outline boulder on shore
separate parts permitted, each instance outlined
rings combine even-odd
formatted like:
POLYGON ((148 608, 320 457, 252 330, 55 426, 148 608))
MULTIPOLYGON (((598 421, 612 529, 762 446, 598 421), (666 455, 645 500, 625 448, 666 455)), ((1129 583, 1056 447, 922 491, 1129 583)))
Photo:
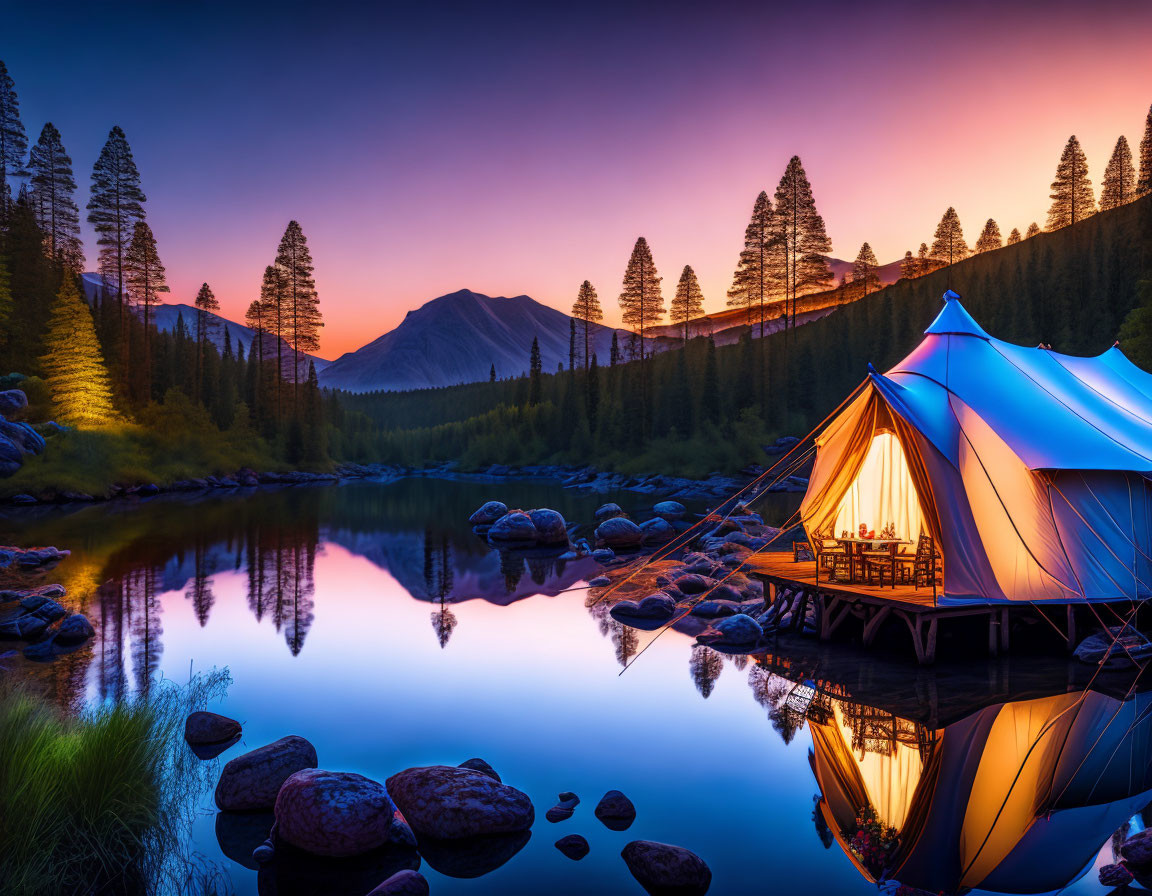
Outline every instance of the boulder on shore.
POLYGON ((189 714, 186 719, 184 735, 187 743, 194 746, 216 744, 228 741, 241 733, 241 726, 239 722, 223 715, 207 711, 197 711, 189 714))
POLYGON ((658 516, 670 522, 681 520, 687 515, 687 510, 681 503, 674 501, 663 501, 654 505, 653 511, 658 516))
POLYGON ((469 518, 468 522, 474 526, 485 526, 493 524, 499 519, 508 513, 508 508, 503 502, 495 501, 488 501, 475 511, 469 518))
POLYGON ((28 401, 26 394, 21 389, 9 389, 0 392, 0 415, 7 417, 27 407, 28 401))
POLYGON ((646 521, 640 525, 644 542, 648 544, 662 544, 675 538, 676 532, 668 521, 660 517, 656 517, 646 521))
POLYGON ((291 735, 232 759, 225 766, 216 787, 214 796, 217 807, 222 810, 243 811, 272 808, 282 785, 293 773, 318 766, 317 753, 312 744, 303 737, 291 735))
MULTIPOLYGON (((745 645, 752 644, 760 640, 764 634, 762 626, 751 617, 742 613, 720 619, 712 623, 711 630, 714 640, 724 643, 735 645, 745 645)), ((713 640, 703 636, 699 639, 703 642, 713 640)))
POLYGON ((382 785, 358 774, 307 768, 288 777, 280 788, 275 801, 275 814, 278 836, 288 843, 313 855, 343 857, 359 855, 387 846, 415 847, 415 837, 382 785))
POLYGON ((513 510, 501 517, 493 523, 487 534, 489 541, 496 542, 531 544, 537 542, 537 534, 534 524, 528 514, 518 510, 513 510))
POLYGON ((598 523, 611 518, 627 516, 622 508, 616 503, 606 503, 598 508, 594 514, 594 520, 598 523))
POLYGON ((544 545, 568 544, 568 533, 566 523, 562 515, 556 511, 545 508, 530 510, 528 515, 536 532, 537 543, 544 545))
POLYGON ((595 530, 595 536, 597 540, 612 548, 628 548, 640 546, 644 538, 644 533, 634 522, 622 517, 613 517, 602 522, 595 530))
POLYGON ((621 855, 633 876, 649 893, 670 894, 704 894, 709 889, 712 875, 706 863, 691 851, 680 847, 653 841, 639 840, 628 843, 622 850, 621 855))
POLYGON ((388 778, 385 787, 409 824, 418 834, 442 840, 524 831, 530 828, 535 818, 534 808, 527 795, 478 771, 444 766, 431 766, 406 769, 388 778))

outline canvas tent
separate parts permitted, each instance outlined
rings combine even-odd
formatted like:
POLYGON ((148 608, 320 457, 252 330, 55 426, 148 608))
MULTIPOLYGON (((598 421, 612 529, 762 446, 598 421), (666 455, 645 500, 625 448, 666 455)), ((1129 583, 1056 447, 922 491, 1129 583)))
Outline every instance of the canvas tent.
POLYGON ((1152 800, 1152 693, 1144 692, 1124 702, 1091 690, 990 706, 937 731, 833 697, 822 719, 809 716, 814 748, 809 757, 822 795, 817 808, 835 839, 863 876, 874 882, 883 877, 933 893, 959 893, 974 888, 1003 893, 1040 893, 1061 889, 1080 877, 1111 834, 1152 800), (889 852, 876 861, 852 851, 857 816, 869 807, 883 824, 896 828, 897 835, 889 852))
POLYGON ((963 309, 958 294, 947 292, 944 307, 915 350, 883 375, 872 369, 858 393, 816 438, 816 460, 800 513, 807 534, 853 532, 861 522, 878 531, 892 521, 899 536, 914 542, 922 530, 933 538, 944 561, 940 605, 1127 600, 1148 597, 1152 587, 1152 376, 1136 367, 1115 346, 1096 358, 1069 357, 1044 348, 1025 348, 993 338, 963 309))

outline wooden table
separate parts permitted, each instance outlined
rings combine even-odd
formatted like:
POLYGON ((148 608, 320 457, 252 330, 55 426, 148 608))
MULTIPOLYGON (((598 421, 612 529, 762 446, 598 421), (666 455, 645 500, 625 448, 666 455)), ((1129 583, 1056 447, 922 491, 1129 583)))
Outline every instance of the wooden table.
POLYGON ((890 538, 862 538, 853 536, 836 538, 837 543, 844 546, 849 562, 849 584, 856 580, 855 570, 858 562, 861 570, 861 578, 863 578, 865 545, 874 550, 881 548, 887 548, 892 558, 893 568, 892 587, 895 588, 895 554, 899 545, 913 544, 906 539, 890 538))

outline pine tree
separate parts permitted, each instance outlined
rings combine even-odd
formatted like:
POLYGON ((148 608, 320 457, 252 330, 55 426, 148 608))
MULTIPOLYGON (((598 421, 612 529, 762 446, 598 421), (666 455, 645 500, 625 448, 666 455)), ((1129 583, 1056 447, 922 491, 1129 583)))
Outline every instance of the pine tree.
POLYGON ((1143 195, 1152 191, 1152 106, 1150 106, 1146 122, 1144 133, 1139 146, 1139 174, 1136 186, 1137 195, 1143 195))
POLYGON ((880 288, 879 265, 876 256, 869 243, 864 242, 853 264, 852 273, 852 283, 863 283, 864 297, 871 291, 880 288))
POLYGON ((1027 230, 1025 238, 1031 238, 1037 235, 1041 232, 1039 225, 1035 222, 1032 222, 1029 226, 1027 230))
POLYGON ((260 302, 267 324, 267 332, 272 336, 275 349, 275 371, 273 381, 275 396, 275 412, 278 420, 282 412, 281 391, 283 380, 283 350, 288 329, 289 310, 286 301, 286 292, 282 272, 277 266, 267 266, 262 279, 260 302))
POLYGON ((249 400, 253 407, 254 417, 260 419, 264 406, 264 344, 267 326, 267 308, 261 300, 255 300, 250 303, 245 315, 245 323, 254 333, 250 347, 248 364, 250 372, 249 400))
POLYGON ((1002 237, 998 224, 991 217, 987 221, 975 245, 975 253, 977 254, 1001 248, 1003 244, 1002 237))
POLYGON ((603 319, 603 313, 595 290, 590 281, 586 280, 581 284, 571 315, 583 322, 583 332, 584 352, 583 357, 585 369, 588 369, 590 346, 590 324, 603 319))
POLYGON ((294 401, 298 403, 299 381, 301 354, 317 351, 319 347, 319 329, 323 326, 322 317, 319 308, 319 299, 313 275, 314 267, 306 239, 298 222, 291 220, 278 248, 275 264, 282 274, 284 299, 289 309, 287 339, 293 354, 293 389, 294 401))
POLYGON ((599 369, 596 354, 593 353, 591 359, 586 378, 586 413, 589 423, 590 432, 594 435, 596 431, 599 410, 600 398, 599 369))
MULTIPOLYGON (((206 352, 211 330, 217 324, 214 316, 219 310, 219 303, 206 281, 199 289, 194 302, 194 306, 197 310, 196 319, 196 340, 197 352, 196 371, 197 397, 202 403, 204 400, 202 374, 203 374, 203 357, 206 352)), ((227 337, 227 328, 224 333, 227 337)))
POLYGON ((684 343, 689 340, 689 322, 703 314, 703 296, 699 286, 697 278, 691 266, 686 265, 683 270, 677 286, 676 294, 670 305, 670 319, 673 324, 683 323, 684 331, 684 343))
POLYGON ((6 225, 11 199, 11 189, 8 177, 22 177, 25 173, 23 164, 27 149, 27 140, 26 133, 19 114, 19 102, 14 86, 13 80, 9 74, 4 63, 0 60, 0 229, 6 225))
POLYGON ((492 364, 490 369, 490 373, 489 382, 496 382, 496 371, 495 366, 496 365, 492 364))
POLYGON ((576 358, 576 329, 575 318, 570 318, 569 360, 569 371, 574 373, 576 358))
POLYGON ((1126 137, 1121 135, 1118 139, 1113 153, 1105 170, 1101 188, 1100 201, 1100 210, 1106 210, 1125 204, 1135 196, 1136 184, 1136 174, 1130 149, 1126 137))
POLYGON ((141 188, 140 177, 124 133, 120 127, 113 126, 92 171, 91 197, 87 205, 88 220, 98 235, 99 256, 98 269, 105 281, 114 283, 121 328, 125 326, 124 309, 124 254, 136 223, 145 218, 144 205, 146 197, 141 188))
POLYGON ((165 269, 160 260, 154 235, 146 221, 140 220, 134 224, 131 240, 124 255, 125 286, 131 299, 143 309, 143 337, 144 353, 140 373, 142 380, 137 390, 137 398, 145 402, 151 399, 152 370, 151 347, 151 309, 160 303, 160 294, 169 292, 165 277, 165 269))
POLYGON ((638 333, 640 361, 645 358, 644 335, 645 329, 657 324, 664 314, 663 299, 660 288, 661 278, 658 274, 646 238, 638 237, 625 272, 619 302, 623 315, 623 322, 638 333))
POLYGON ((1095 201, 1091 182, 1088 176, 1088 166, 1086 158, 1075 135, 1069 138, 1062 154, 1051 189, 1050 197, 1053 201, 1048 214, 1048 229, 1053 230, 1074 224, 1095 213, 1095 201))
POLYGON ((620 362, 621 358, 618 339, 618 333, 614 329, 612 336, 610 350, 610 367, 614 367, 620 362))
POLYGON ((1018 228, 1013 228, 1011 231, 1007 240, 1007 245, 1015 245, 1022 241, 1021 235, 1018 228))
POLYGON ((530 381, 529 404, 535 405, 540 403, 542 392, 542 362, 538 339, 534 336, 530 352, 530 381))
POLYGON ((774 237, 772 204, 763 190, 756 198, 750 220, 745 232, 744 244, 728 295, 728 306, 746 308, 749 327, 755 320, 759 321, 761 339, 765 334, 768 303, 780 297, 782 284, 781 243, 774 237))
POLYGON ((104 364, 90 309, 80 296, 73 276, 66 273, 50 315, 45 342, 46 352, 40 361, 59 421, 81 428, 111 423, 116 419, 108 374, 104 364))
POLYGON ((706 346, 705 364, 703 382, 702 416, 713 424, 719 421, 721 395, 719 387, 719 380, 716 347, 713 337, 709 334, 706 346))
POLYGON ((934 242, 930 251, 930 257, 938 260, 946 265, 950 265, 967 257, 970 251, 964 238, 960 221, 954 207, 949 207, 944 214, 934 234, 934 242))
POLYGON ((901 277, 907 279, 912 279, 918 275, 917 260, 911 250, 907 250, 904 257, 901 261, 900 266, 901 277))
POLYGON ((929 249, 926 243, 922 242, 918 250, 917 259, 917 276, 922 276, 928 274, 932 265, 932 261, 929 249))
POLYGON ((65 151, 58 131, 50 121, 44 126, 38 141, 31 151, 28 164, 31 185, 30 198, 37 223, 44 235, 45 253, 55 262, 67 270, 79 274, 83 266, 83 255, 79 232, 79 211, 75 199, 76 184, 72 170, 72 161, 65 151))
POLYGON ((794 155, 789 162, 775 194, 775 209, 772 222, 773 242, 778 248, 777 262, 785 300, 785 326, 795 326, 797 298, 803 294, 828 287, 833 277, 826 258, 832 247, 822 218, 817 212, 811 187, 799 157, 794 155), (791 324, 789 324, 789 305, 791 310, 791 324))

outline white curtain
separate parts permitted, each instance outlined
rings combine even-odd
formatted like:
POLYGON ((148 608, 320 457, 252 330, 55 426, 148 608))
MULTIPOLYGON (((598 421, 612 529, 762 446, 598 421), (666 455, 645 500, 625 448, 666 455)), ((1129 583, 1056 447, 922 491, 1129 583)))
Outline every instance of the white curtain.
POLYGON ((874 437, 859 474, 842 499, 837 512, 833 534, 839 536, 845 529, 854 535, 858 533, 859 524, 863 523, 878 534, 890 522, 895 524, 897 538, 915 542, 921 533, 922 521, 919 500, 899 441, 892 432, 881 432, 874 437))

